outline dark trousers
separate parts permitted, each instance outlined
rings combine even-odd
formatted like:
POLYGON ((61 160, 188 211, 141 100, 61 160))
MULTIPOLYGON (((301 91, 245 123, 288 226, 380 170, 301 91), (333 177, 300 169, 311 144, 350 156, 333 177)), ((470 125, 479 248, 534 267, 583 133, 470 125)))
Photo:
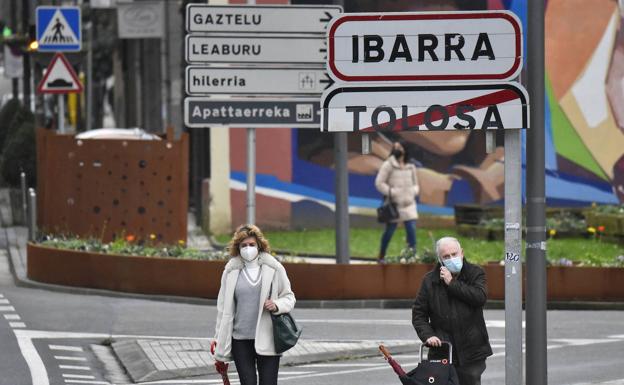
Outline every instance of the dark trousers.
POLYGON ((254 344, 255 340, 240 340, 232 339, 232 353, 240 381, 241 385, 258 385, 258 376, 259 378, 259 385, 277 385, 280 356, 268 356, 258 355, 255 350, 254 344))
POLYGON ((455 368, 458 375, 460 385, 481 385, 481 374, 485 371, 486 367, 485 359, 479 361, 471 362, 461 366, 455 365, 455 368))
MULTIPOLYGON (((398 223, 387 223, 385 229, 384 233, 382 234, 380 251, 380 255, 385 257, 387 249, 389 245, 391 239, 396 229, 397 229, 398 223)), ((416 229, 415 231, 416 224, 416 220, 409 220, 404 221, 404 225, 406 232, 408 246, 416 251, 416 229)))

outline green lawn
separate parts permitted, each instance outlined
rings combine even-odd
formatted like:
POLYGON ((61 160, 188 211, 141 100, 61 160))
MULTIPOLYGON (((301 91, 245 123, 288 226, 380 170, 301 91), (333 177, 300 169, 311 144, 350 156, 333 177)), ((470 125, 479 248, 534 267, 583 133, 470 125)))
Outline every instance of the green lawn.
MULTIPOLYGON (((613 264, 618 255, 624 255, 624 246, 613 243, 591 239, 550 239, 547 245, 547 256, 550 261, 557 261, 562 258, 589 264, 613 264)), ((294 255, 308 254, 335 255, 335 233, 333 229, 321 230, 283 231, 267 231, 266 235, 274 250, 289 251, 294 255)), ((473 262, 482 263, 490 261, 500 261, 503 257, 504 241, 489 241, 461 236, 452 229, 439 229, 433 230, 417 229, 417 242, 418 253, 422 253, 426 247, 433 251, 433 240, 446 235, 453 236, 460 240, 466 256, 473 262)), ((381 235, 383 230, 381 226, 376 229, 353 228, 350 232, 350 247, 351 255, 357 257, 376 258, 378 253, 381 235)), ((388 256, 398 255, 405 244, 405 230, 401 227, 395 232, 388 251, 388 256)), ((216 236, 219 242, 226 243, 230 237, 226 235, 216 236)))

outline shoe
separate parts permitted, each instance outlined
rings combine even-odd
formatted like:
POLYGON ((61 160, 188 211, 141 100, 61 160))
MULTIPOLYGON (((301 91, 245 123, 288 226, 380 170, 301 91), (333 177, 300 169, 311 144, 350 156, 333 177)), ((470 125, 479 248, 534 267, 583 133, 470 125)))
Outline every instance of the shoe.
POLYGON ((379 258, 377 261, 378 264, 385 265, 387 263, 385 258, 381 257, 383 258, 379 258))

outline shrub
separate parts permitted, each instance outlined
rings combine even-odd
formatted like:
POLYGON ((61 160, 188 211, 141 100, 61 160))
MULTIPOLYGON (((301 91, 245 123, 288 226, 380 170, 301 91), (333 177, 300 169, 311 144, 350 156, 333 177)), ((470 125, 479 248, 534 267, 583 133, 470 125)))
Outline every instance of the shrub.
POLYGON ((10 137, 10 127, 13 120, 15 116, 21 108, 20 100, 14 99, 10 99, 0 110, 0 150, 4 147, 5 142, 8 137, 10 137))
POLYGON ((7 139, 2 152, 2 157, 0 161, 0 173, 4 182, 10 186, 15 187, 19 187, 21 183, 20 178, 20 174, 23 170, 27 176, 27 182, 29 186, 34 186, 36 182, 36 151, 34 118, 29 111, 23 110, 16 114, 11 124, 10 131, 14 133, 7 139))

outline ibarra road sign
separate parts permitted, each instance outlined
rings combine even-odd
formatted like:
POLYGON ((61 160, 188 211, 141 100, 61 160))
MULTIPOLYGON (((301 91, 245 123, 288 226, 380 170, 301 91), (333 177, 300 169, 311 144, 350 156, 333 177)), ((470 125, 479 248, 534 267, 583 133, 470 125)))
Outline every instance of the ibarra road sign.
POLYGON ((513 13, 504 11, 484 12, 389 13, 373 14, 348 14, 332 20, 328 34, 328 70, 338 81, 369 81, 508 80, 515 78, 520 72, 522 64, 522 32, 520 22, 513 13))
POLYGON ((298 36, 294 35, 284 36, 259 36, 214 35, 186 35, 186 61, 190 63, 272 63, 281 64, 289 63, 304 64, 325 64, 326 52, 326 43, 323 36, 298 36))
POLYGON ((187 23, 187 32, 221 32, 274 33, 325 33, 327 25, 331 19, 342 12, 342 8, 338 6, 270 6, 266 5, 240 6, 235 5, 221 6, 202 4, 188 4, 186 17, 187 23))
POLYGON ((228 94, 237 95, 320 95, 324 90, 333 84, 333 80, 329 78, 325 70, 321 68, 286 68, 234 67, 211 67, 189 66, 186 73, 186 94, 193 95, 228 94))
POLYGON ((240 127, 251 127, 318 128, 320 124, 320 106, 318 98, 285 99, 269 98, 230 98, 226 99, 195 97, 186 97, 185 102, 185 124, 190 127, 212 127, 217 126, 240 127))
POLYGON ((348 86, 334 87, 324 92, 321 100, 322 110, 322 122, 321 131, 372 131, 389 130, 394 131, 500 129, 515 129, 528 128, 528 95, 519 83, 483 84, 403 86, 348 86))

